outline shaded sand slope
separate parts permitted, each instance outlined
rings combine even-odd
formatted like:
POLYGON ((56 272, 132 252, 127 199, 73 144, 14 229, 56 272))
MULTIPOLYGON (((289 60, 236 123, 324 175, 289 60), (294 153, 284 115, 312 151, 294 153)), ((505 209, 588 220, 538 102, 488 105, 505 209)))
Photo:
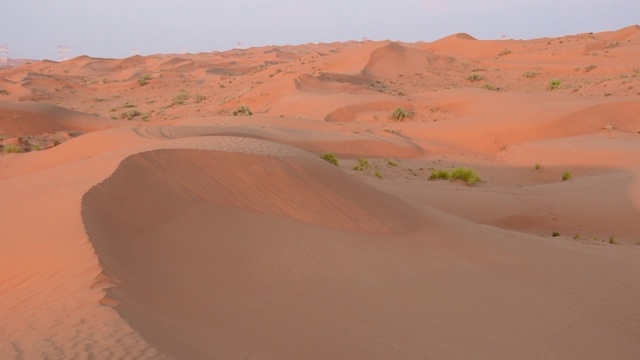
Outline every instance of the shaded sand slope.
POLYGON ((129 156, 108 179, 93 188, 83 198, 82 218, 107 275, 114 281, 115 287, 107 290, 109 297, 122 304, 116 310, 155 347, 177 358, 245 358, 366 359, 457 358, 526 359, 555 358, 598 359, 604 357, 631 359, 640 351, 637 303, 640 299, 638 257, 612 247, 603 251, 578 244, 528 236, 471 223, 431 209, 428 201, 414 196, 415 189, 406 188, 397 193, 407 204, 346 176, 339 170, 315 159, 187 150, 161 150, 129 156))

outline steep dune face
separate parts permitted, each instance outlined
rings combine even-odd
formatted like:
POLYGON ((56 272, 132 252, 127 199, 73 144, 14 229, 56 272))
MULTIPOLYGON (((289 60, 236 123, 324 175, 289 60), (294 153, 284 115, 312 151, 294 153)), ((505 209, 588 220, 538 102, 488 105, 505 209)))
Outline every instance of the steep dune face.
POLYGON ((175 217, 181 209, 191 203, 213 204, 218 207, 234 208, 268 216, 282 216, 317 225, 348 231, 360 231, 379 234, 403 233, 411 230, 417 218, 408 206, 363 184, 359 184, 345 174, 318 159, 310 163, 246 154, 181 150, 159 150, 132 156, 124 161, 113 175, 90 194, 101 194, 101 200, 91 200, 94 195, 87 195, 85 203, 104 203, 99 207, 103 215, 128 227, 136 227, 141 230, 175 217), (160 198, 154 199, 154 194, 165 194, 160 198), (131 213, 124 214, 125 209, 131 213))
POLYGON ((429 70, 435 67, 441 68, 456 61, 452 57, 423 52, 420 50, 408 47, 393 42, 386 46, 373 51, 368 62, 362 71, 365 74, 387 77, 394 77, 400 75, 407 75, 419 73, 429 70))
POLYGON ((348 310, 338 306, 337 310, 330 310, 340 298, 329 297, 331 305, 316 302, 312 294, 325 288, 331 294, 333 285, 323 282, 331 278, 360 276, 369 269, 373 271, 376 265, 370 256, 381 244, 379 237, 410 232, 419 227, 417 211, 400 201, 354 180, 325 162, 224 152, 174 149, 152 151, 131 156, 122 162, 113 175, 87 193, 83 199, 82 213, 86 228, 106 273, 116 287, 107 291, 109 303, 122 303, 121 315, 139 329, 162 350, 179 357, 204 358, 211 356, 233 357, 254 351, 284 356, 313 350, 316 345, 305 348, 310 339, 285 323, 300 321, 299 327, 308 331, 309 321, 291 314, 284 316, 284 305, 299 302, 298 308, 311 314, 315 308, 331 312, 348 310), (296 283, 305 279, 312 285, 296 295, 296 283), (291 348, 287 335, 300 342, 291 348), (257 320, 257 327, 248 324, 257 320), (264 340, 253 341, 264 335, 264 340))

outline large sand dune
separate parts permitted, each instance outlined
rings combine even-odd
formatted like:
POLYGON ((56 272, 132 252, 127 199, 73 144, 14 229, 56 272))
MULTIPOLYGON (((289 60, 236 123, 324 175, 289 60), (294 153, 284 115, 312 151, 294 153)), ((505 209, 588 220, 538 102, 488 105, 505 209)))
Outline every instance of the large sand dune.
POLYGON ((3 214, 0 218, 0 358, 5 359, 167 359, 638 359, 640 349, 640 72, 635 61, 640 53, 640 27, 632 26, 616 31, 531 40, 481 40, 459 33, 430 43, 359 42, 239 49, 225 52, 104 59, 83 56, 59 63, 42 60, 0 70, 0 196, 3 214), (459 167, 473 168, 483 180, 476 184, 429 180, 431 170, 459 167), (338 156, 337 168, 319 157, 328 151, 338 156), (253 116, 233 116, 240 104, 250 107, 253 116), (395 121, 391 115, 400 106, 410 117, 395 121))

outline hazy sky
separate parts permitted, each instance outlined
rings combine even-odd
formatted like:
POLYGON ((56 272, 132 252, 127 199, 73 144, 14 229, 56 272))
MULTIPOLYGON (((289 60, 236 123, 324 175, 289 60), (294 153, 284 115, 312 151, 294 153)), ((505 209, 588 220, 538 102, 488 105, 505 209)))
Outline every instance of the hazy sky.
POLYGON ((11 58, 58 59, 58 45, 69 46, 72 57, 85 54, 97 57, 128 57, 136 50, 143 55, 158 53, 199 52, 230 49, 242 42, 242 47, 356 40, 367 38, 374 40, 431 41, 455 33, 464 32, 481 39, 497 39, 504 35, 510 38, 523 39, 573 34, 585 31, 615 30, 638 23, 640 19, 640 0, 545 0, 529 1, 507 0, 403 0, 383 1, 359 0, 157 0, 0 0, 0 44, 8 43, 11 58))

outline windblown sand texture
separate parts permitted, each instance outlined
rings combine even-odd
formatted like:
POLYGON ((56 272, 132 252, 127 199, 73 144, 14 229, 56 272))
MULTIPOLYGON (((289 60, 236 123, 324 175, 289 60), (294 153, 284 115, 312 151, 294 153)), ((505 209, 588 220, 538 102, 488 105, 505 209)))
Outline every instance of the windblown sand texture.
POLYGON ((616 31, 529 40, 482 41, 461 33, 428 43, 358 42, 253 48, 210 53, 105 59, 82 56, 63 62, 39 61, 0 70, 0 359, 640 359, 640 25, 616 31), (483 180, 471 187, 460 181, 429 181, 431 169, 450 170, 456 167, 473 168, 483 180), (390 117, 397 106, 413 115, 398 122, 390 117), (340 160, 337 168, 319 157, 329 151, 340 160), (232 116, 241 104, 250 107, 253 116, 232 116), (358 159, 368 160, 358 171, 358 159))

